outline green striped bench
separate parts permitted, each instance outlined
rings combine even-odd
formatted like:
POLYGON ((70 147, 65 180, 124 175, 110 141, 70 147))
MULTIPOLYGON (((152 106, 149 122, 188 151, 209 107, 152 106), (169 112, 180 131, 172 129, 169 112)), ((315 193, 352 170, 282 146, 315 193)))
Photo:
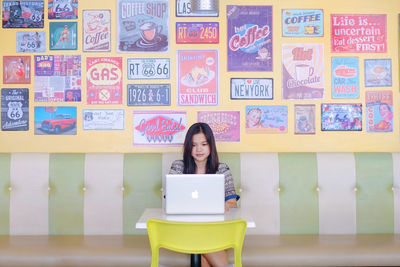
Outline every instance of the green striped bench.
MULTIPOLYGON (((399 255, 400 211, 400 153, 221 153, 221 160, 230 166, 234 176, 237 190, 241 196, 240 207, 251 211, 257 224, 257 228, 248 230, 243 251, 244 266, 333 266, 400 265, 399 255)), ((162 207, 163 175, 167 172, 172 161, 181 156, 177 153, 121 154, 73 154, 13 153, 0 155, 0 266, 20 266, 17 259, 30 264, 26 266, 45 266, 46 262, 54 266, 88 266, 146 266, 150 261, 150 252, 145 231, 134 229, 135 223, 145 208, 162 207)), ((167 266, 185 266, 188 258, 166 252, 161 258, 167 266)))

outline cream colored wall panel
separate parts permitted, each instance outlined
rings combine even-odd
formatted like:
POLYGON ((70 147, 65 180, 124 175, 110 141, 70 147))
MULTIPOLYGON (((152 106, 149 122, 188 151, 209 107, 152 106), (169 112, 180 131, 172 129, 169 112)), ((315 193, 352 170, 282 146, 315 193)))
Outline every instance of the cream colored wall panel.
POLYGON ((241 184, 242 192, 240 193, 241 197, 241 208, 249 212, 255 221, 256 225, 256 229, 248 229, 247 234, 280 234, 280 209, 279 194, 278 190, 279 186, 279 166, 278 155, 275 153, 241 153, 241 184))
POLYGON ((84 234, 122 234, 123 232, 123 185, 123 154, 86 154, 85 163, 85 184, 84 207, 84 234))
POLYGON ((27 153, 16 153, 11 154, 10 173, 11 195, 10 193, 10 235, 33 235, 48 234, 49 227, 48 222, 48 199, 49 165, 49 154, 27 153))
POLYGON ((393 183, 394 203, 394 232, 398 234, 400 234, 400 153, 394 153, 392 154, 393 162, 393 179, 394 179, 393 183))
POLYGON ((317 153, 318 171, 319 205, 319 234, 356 234, 356 194, 354 190, 356 183, 354 153, 317 153))

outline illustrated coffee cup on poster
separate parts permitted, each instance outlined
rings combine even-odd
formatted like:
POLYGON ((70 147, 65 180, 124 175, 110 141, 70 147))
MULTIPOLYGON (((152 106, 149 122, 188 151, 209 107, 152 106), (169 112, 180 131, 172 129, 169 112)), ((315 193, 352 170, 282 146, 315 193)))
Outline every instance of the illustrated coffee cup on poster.
POLYGON ((149 43, 154 42, 155 37, 160 33, 162 29, 162 25, 159 25, 153 22, 148 21, 148 22, 143 23, 140 27, 140 33, 141 37, 144 42, 149 43))
POLYGON ((297 64, 295 68, 296 72, 296 80, 303 80, 307 79, 314 74, 314 68, 309 66, 310 65, 304 64, 299 64, 298 66, 297 64))

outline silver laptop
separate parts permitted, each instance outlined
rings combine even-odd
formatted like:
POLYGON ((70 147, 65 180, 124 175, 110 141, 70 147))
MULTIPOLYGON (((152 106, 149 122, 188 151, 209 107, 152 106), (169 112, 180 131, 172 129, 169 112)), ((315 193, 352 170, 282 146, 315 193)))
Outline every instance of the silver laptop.
POLYGON ((166 189, 165 200, 166 214, 223 214, 225 209, 225 201, 224 174, 167 174, 165 182, 166 189))

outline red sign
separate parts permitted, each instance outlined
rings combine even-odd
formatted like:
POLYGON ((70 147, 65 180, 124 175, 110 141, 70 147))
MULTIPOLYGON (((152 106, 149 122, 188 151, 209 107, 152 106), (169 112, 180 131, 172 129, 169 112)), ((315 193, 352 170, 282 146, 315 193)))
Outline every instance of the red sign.
POLYGON ((189 43, 201 44, 202 43, 215 44, 219 43, 219 22, 203 22, 195 23, 187 22, 189 23, 183 22, 176 22, 176 43, 180 44, 189 43))
POLYGON ((331 14, 331 38, 332 52, 368 53, 387 53, 387 29, 386 16, 385 14, 363 15, 361 14, 357 15, 351 14, 347 15, 331 14))

